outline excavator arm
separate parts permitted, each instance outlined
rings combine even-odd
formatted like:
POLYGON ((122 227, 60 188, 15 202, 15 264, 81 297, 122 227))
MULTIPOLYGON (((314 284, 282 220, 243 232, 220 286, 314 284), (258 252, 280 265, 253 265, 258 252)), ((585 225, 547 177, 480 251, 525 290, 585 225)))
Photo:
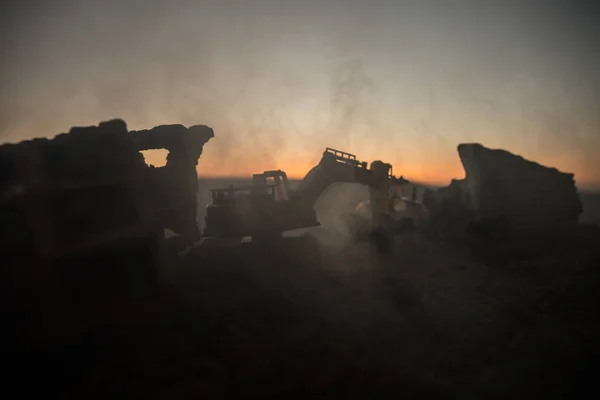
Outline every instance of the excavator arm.
POLYGON ((392 165, 378 161, 373 161, 368 169, 367 163, 358 161, 355 155, 327 147, 318 165, 311 169, 293 194, 297 200, 303 202, 305 206, 313 206, 323 191, 333 184, 342 182, 363 184, 369 187, 372 217, 373 227, 379 227, 381 214, 390 208, 389 184, 392 165))

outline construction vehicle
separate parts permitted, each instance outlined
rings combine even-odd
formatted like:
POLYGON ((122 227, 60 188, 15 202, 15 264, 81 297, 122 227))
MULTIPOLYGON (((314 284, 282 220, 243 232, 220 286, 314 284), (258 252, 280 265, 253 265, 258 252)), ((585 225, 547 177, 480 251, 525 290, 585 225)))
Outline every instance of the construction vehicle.
POLYGON ((369 199, 356 207, 358 211, 347 216, 353 220, 349 227, 350 233, 359 239, 374 239, 379 250, 389 250, 392 243, 392 238, 426 222, 428 218, 427 211, 421 202, 417 201, 417 186, 402 177, 398 178, 393 175, 393 168, 391 164, 374 160, 367 169, 367 163, 358 161, 355 155, 331 148, 326 148, 320 163, 311 170, 300 184, 296 193, 305 200, 305 202, 314 204, 322 192, 335 183, 342 182, 363 184, 369 188, 369 199))
POLYGON ((253 185, 238 187, 231 186, 223 189, 212 189, 212 203, 208 205, 205 219, 206 227, 204 231, 204 237, 251 237, 255 239, 280 237, 283 232, 294 229, 319 226, 314 209, 302 206, 297 197, 291 197, 286 173, 282 171, 265 171, 264 173, 253 175, 253 185), (268 183, 267 178, 275 178, 275 184, 268 183))
POLYGON ((399 225, 405 222, 403 216, 410 207, 413 217, 420 215, 413 210, 420 208, 417 202, 401 198, 397 192, 407 181, 393 177, 391 164, 373 160, 369 168, 367 162, 359 162, 355 155, 327 147, 319 163, 311 169, 294 191, 289 186, 287 176, 282 170, 268 171, 253 176, 253 184, 246 187, 232 187, 212 190, 212 203, 207 206, 205 221, 206 225, 203 235, 207 238, 215 239, 252 237, 253 240, 281 238, 285 231, 320 226, 314 207, 315 203, 324 191, 333 184, 342 182, 359 183, 369 187, 368 230, 389 241, 390 237, 397 233, 399 225), (267 183, 270 178, 274 179, 274 183, 267 183))

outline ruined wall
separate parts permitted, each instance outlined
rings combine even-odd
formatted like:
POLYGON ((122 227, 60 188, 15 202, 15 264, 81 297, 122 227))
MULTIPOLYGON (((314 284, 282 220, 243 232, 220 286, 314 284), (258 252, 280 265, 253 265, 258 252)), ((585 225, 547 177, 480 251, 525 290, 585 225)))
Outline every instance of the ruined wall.
POLYGON ((462 185, 468 194, 476 221, 500 221, 513 232, 527 233, 532 231, 548 233, 563 232, 576 226, 582 210, 581 202, 576 188, 573 174, 561 172, 554 168, 549 168, 502 150, 489 149, 479 144, 460 144, 457 149, 466 173, 466 180, 462 185))
POLYGON ((126 123, 120 120, 113 120, 91 127, 74 127, 66 134, 61 134, 52 139, 36 139, 19 143, 0 146, 0 190, 2 202, 0 212, 2 223, 0 243, 4 248, 3 255, 25 247, 32 247, 43 253, 59 253, 67 250, 66 246, 76 246, 138 223, 140 219, 135 201, 138 178, 144 166, 143 159, 128 137, 126 123))
POLYGON ((197 236, 199 232, 196 222, 196 207, 197 183, 196 166, 204 145, 213 135, 212 129, 202 125, 187 128, 181 125, 163 125, 149 130, 128 132, 125 122, 117 119, 101 123, 97 126, 71 128, 67 134, 60 134, 52 139, 38 139, 0 146, 0 244, 6 251, 2 252, 4 258, 13 253, 31 254, 33 248, 40 252, 57 253, 65 246, 70 246, 138 227, 149 230, 167 228, 184 235, 197 236), (170 151, 167 165, 162 168, 147 168, 140 150, 162 148, 170 151))
POLYGON ((197 207, 198 179, 196 169, 199 158, 203 151, 204 144, 214 137, 214 132, 210 127, 203 125, 197 125, 187 128, 182 125, 161 125, 148 130, 133 131, 129 133, 138 150, 165 149, 169 151, 166 166, 159 168, 149 168, 143 179, 147 200, 151 202, 151 206, 162 227, 193 240, 199 238, 200 232, 197 222, 197 207))
POLYGON ((0 146, 0 288, 11 336, 20 339, 51 340, 78 329, 78 324, 96 319, 96 305, 110 303, 118 293, 126 297, 134 286, 146 292, 154 285, 154 259, 152 233, 147 230, 137 204, 138 179, 145 167, 144 160, 128 136, 126 124, 119 119, 90 127, 77 127, 52 139, 38 139, 0 146), (133 254, 142 261, 137 264, 132 263, 133 254), (119 253, 113 251, 116 245, 122 246, 119 253), (102 292, 110 298, 101 299, 102 292))
POLYGON ((0 146, 0 280, 0 293, 4 300, 0 305, 7 316, 6 321, 14 338, 33 337, 37 340, 48 340, 105 323, 115 317, 113 303, 127 304, 127 299, 138 301, 141 296, 154 296, 157 283, 157 240, 161 228, 173 226, 181 232, 193 236, 199 234, 196 222, 196 165, 204 144, 213 136, 212 129, 202 126, 187 128, 180 125, 161 126, 147 131, 129 132, 123 120, 114 120, 87 127, 74 127, 66 134, 61 134, 52 139, 38 139, 0 146), (140 150, 163 147, 170 151, 169 162, 164 169, 147 168, 140 150))

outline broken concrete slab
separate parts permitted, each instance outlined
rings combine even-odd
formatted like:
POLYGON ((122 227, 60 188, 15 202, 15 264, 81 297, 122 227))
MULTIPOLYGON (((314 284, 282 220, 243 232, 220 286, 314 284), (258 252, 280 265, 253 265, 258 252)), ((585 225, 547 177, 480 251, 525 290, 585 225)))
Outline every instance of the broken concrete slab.
POLYGON ((58 248, 55 240, 65 241, 72 246, 75 241, 84 240, 83 230, 93 236, 108 234, 135 224, 142 224, 148 229, 168 228, 181 235, 196 239, 200 233, 196 221, 197 163, 205 143, 214 136, 213 130, 203 124, 187 128, 181 125, 165 125, 142 131, 128 131, 125 121, 116 119, 100 123, 98 126, 76 127, 51 139, 36 139, 0 146, 0 195, 2 215, 9 219, 0 233, 3 244, 11 243, 15 232, 24 229, 40 240, 40 235, 45 236, 46 245, 35 245, 50 249, 58 248), (140 150, 163 148, 170 151, 169 161, 164 168, 148 168, 140 150))
POLYGON ((581 202, 574 179, 574 174, 562 172, 554 168, 547 167, 504 150, 487 148, 477 143, 467 143, 458 145, 458 152, 466 174, 464 182, 454 184, 457 188, 461 186, 467 197, 473 212, 474 220, 480 223, 489 223, 500 224, 514 234, 520 233, 527 234, 532 232, 550 234, 566 233, 576 227, 582 210, 581 202))

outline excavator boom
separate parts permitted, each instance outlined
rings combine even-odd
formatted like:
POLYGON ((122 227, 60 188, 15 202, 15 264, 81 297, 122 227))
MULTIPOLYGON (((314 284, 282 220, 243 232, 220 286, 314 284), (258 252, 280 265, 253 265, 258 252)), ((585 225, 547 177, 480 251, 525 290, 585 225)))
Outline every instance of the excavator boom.
POLYGON ((313 207, 320 194, 333 184, 342 182, 363 184, 369 187, 372 217, 372 223, 377 227, 381 213, 390 208, 390 199, 388 194, 390 178, 391 165, 380 161, 374 161, 368 169, 368 163, 359 161, 353 154, 327 147, 318 165, 311 169, 296 190, 295 197, 306 206, 313 207))

